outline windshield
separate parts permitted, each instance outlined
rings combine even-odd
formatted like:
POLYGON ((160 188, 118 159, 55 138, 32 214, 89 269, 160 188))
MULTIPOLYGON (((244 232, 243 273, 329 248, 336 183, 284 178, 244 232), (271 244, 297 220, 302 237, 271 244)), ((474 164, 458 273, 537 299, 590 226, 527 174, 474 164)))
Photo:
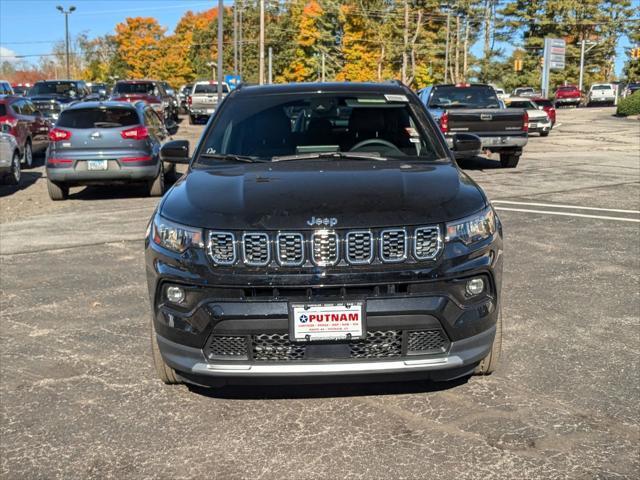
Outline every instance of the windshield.
POLYGON ((537 99, 533 102, 537 105, 545 107, 552 107, 553 105, 551 101, 547 99, 537 99))
POLYGON ((509 108, 532 109, 536 109, 536 107, 532 102, 526 101, 512 101, 514 102, 510 102, 507 106, 509 108))
POLYGON ((101 90, 105 90, 106 92, 106 86, 104 85, 99 84, 95 84, 90 87, 92 93, 99 93, 101 90))
POLYGON ((565 92, 572 92, 577 90, 577 87, 571 86, 567 87, 562 87, 558 88, 558 91, 565 92))
POLYGON ((466 87, 448 86, 435 86, 433 90, 428 106, 432 108, 443 108, 447 109, 454 108, 500 108, 499 101, 493 88, 488 86, 470 86, 466 87))
POLYGON ((157 95, 158 92, 153 83, 118 83, 114 88, 114 93, 121 94, 134 94, 153 95, 157 95))
POLYGON ((593 87, 592 85, 592 90, 612 90, 612 87, 609 85, 594 85, 593 87))
POLYGON ((419 157, 430 160, 437 159, 435 140, 423 133, 404 95, 397 95, 390 101, 384 95, 366 96, 343 94, 319 94, 313 95, 307 94, 269 95, 236 98, 222 110, 205 140, 202 153, 196 162, 206 164, 220 160, 220 156, 231 155, 270 160, 274 157, 294 155, 308 156, 341 152, 366 153, 383 157, 419 157))
MULTIPOLYGON (((212 83, 210 84, 197 84, 194 90, 194 94, 217 94, 217 83, 212 83)), ((229 89, 226 84, 222 84, 222 93, 228 93, 229 89)))
POLYGON ((116 107, 114 108, 87 108, 68 110, 62 112, 56 126, 77 129, 102 128, 115 128, 140 124, 137 112, 131 108, 116 107))
POLYGON ((44 82, 42 83, 36 83, 30 92, 30 95, 45 95, 49 94, 70 95, 72 92, 77 93, 77 85, 71 82, 44 82))

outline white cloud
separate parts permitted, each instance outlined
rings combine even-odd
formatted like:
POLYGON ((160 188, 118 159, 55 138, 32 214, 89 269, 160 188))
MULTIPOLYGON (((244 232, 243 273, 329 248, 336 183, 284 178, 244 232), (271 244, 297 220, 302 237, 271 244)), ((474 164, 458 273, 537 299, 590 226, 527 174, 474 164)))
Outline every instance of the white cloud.
POLYGON ((17 61, 16 54, 14 51, 2 46, 0 46, 0 63, 3 62, 7 61, 9 62, 13 62, 17 61))

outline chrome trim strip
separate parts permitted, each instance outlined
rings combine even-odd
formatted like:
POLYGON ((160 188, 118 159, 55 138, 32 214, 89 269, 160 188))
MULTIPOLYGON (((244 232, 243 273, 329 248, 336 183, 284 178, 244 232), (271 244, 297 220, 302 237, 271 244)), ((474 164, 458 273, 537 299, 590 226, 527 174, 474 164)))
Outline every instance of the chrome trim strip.
POLYGON ((374 237, 373 233, 369 230, 353 230, 346 233, 344 242, 345 246, 345 257, 348 263, 355 265, 371 264, 374 256, 374 237), (349 236, 358 234, 365 234, 369 235, 370 254, 368 258, 364 260, 351 260, 349 254, 349 236))
POLYGON ((380 243, 379 248, 380 254, 380 258, 383 262, 388 263, 397 263, 402 262, 406 260, 408 255, 408 236, 406 228, 390 228, 388 229, 381 230, 380 235, 380 243), (404 256, 392 259, 388 259, 384 257, 383 248, 384 250, 384 233, 390 233, 393 232, 404 232, 404 256))
POLYGON ((419 227, 414 230, 413 243, 413 255, 416 260, 432 260, 436 258, 440 252, 442 248, 443 244, 442 231, 439 225, 434 226, 429 226, 419 227), (437 229, 436 249, 434 255, 423 256, 419 256, 417 252, 417 235, 419 231, 432 230, 437 229))
POLYGON ((263 232, 254 232, 250 233, 246 232, 242 234, 242 253, 243 261, 246 265, 253 266, 265 266, 269 264, 271 260, 271 243, 270 238, 268 234, 263 232), (267 258, 266 262, 256 262, 248 260, 246 254, 246 237, 259 237, 266 238, 267 252, 267 258))
POLYGON ((431 370, 460 367, 464 364, 462 358, 456 355, 450 355, 445 357, 426 359, 419 359, 392 361, 350 362, 299 363, 279 364, 249 364, 235 365, 227 363, 196 363, 191 369, 194 374, 240 376, 281 375, 311 375, 334 374, 394 372, 417 370, 431 370))
POLYGON ((217 265, 227 266, 232 265, 236 262, 237 258, 237 244, 235 235, 231 232, 219 231, 210 231, 207 246, 207 252, 212 261, 217 265), (231 237, 232 243, 233 259, 230 261, 217 261, 214 257, 212 252, 211 245, 212 237, 216 235, 223 235, 231 237))
POLYGON ((300 266, 304 264, 305 258, 305 240, 303 234, 296 232, 279 232, 276 236, 276 256, 278 263, 282 266, 300 266), (286 262, 282 260, 280 253, 280 236, 293 236, 299 238, 301 243, 301 257, 299 262, 286 262))

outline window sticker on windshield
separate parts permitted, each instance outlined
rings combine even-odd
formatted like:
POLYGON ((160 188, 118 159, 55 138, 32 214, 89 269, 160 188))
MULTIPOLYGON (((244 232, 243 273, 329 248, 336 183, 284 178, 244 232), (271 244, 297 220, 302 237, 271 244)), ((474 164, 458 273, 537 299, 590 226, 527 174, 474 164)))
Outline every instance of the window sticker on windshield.
POLYGON ((385 94, 385 99, 390 102, 407 102, 409 101, 406 95, 398 94, 385 94))
MULTIPOLYGON (((382 104, 386 103, 386 100, 382 98, 357 98, 356 100, 358 104, 382 104)), ((350 101, 345 102, 348 104, 349 102, 350 101)))

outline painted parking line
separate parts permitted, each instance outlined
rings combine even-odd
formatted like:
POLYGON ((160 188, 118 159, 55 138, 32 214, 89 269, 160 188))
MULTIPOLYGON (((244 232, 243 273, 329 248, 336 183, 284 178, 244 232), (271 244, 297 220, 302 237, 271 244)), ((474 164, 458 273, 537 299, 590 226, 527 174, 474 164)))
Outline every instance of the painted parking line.
POLYGON ((530 209, 524 209, 514 208, 495 206, 494 209, 502 211, 509 211, 531 213, 552 215, 587 218, 606 220, 640 223, 640 219, 617 217, 594 215, 565 212, 564 212, 530 209))
POLYGON ((640 214, 639 210, 610 209, 605 208, 593 207, 577 206, 561 204, 553 204, 530 202, 509 201, 505 200, 496 200, 491 202, 494 204, 506 204, 513 205, 530 206, 545 207, 562 209, 583 210, 599 211, 617 213, 621 213, 640 214))

